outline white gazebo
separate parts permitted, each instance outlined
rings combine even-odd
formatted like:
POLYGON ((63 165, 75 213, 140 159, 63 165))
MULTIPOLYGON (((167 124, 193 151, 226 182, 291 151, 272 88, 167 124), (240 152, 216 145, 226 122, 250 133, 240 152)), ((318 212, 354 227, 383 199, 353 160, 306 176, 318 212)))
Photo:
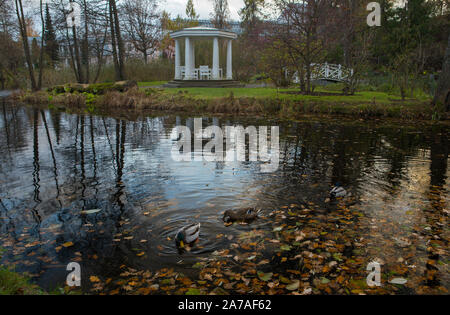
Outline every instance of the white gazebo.
POLYGON ((237 38, 237 34, 229 31, 221 30, 214 28, 198 26, 198 27, 186 28, 169 34, 175 41, 175 81, 216 81, 233 80, 232 61, 232 41, 237 38), (213 41, 213 52, 212 69, 207 65, 202 65, 196 66, 195 55, 195 40, 210 39, 213 41), (226 72, 220 67, 219 44, 219 40, 226 40, 227 48, 227 57, 226 72), (181 63, 181 47, 183 40, 185 46, 184 67, 181 63))

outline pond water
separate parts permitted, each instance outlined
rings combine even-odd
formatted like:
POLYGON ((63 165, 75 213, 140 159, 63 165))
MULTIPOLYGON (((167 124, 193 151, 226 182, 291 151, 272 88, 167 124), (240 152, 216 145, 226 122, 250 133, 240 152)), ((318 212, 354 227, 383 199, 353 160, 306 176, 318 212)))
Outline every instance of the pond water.
MULTIPOLYGON (((445 125, 418 124, 330 119, 309 119, 293 122, 235 117, 203 117, 203 125, 280 126, 280 167, 275 173, 260 173, 260 162, 174 162, 171 156, 173 142, 170 131, 178 124, 192 126, 194 117, 171 115, 138 118, 133 120, 74 114, 10 105, 2 100, 0 121, 0 245, 4 250, 1 263, 14 266, 17 271, 30 273, 38 284, 48 289, 64 285, 68 272, 65 267, 71 262, 79 262, 82 268, 83 290, 88 292, 96 281, 87 280, 92 275, 102 279, 118 279, 126 268, 155 272, 163 268, 173 269, 194 278, 199 271, 191 266, 227 249, 244 235, 262 232, 266 238, 273 238, 278 226, 290 226, 289 214, 279 216, 276 211, 306 211, 311 218, 296 229, 307 231, 323 222, 330 223, 339 206, 325 201, 333 184, 340 181, 356 198, 357 202, 349 208, 358 210, 359 218, 350 225, 341 227, 345 233, 349 233, 352 242, 365 244, 351 249, 367 262, 376 259, 381 261, 386 282, 397 275, 409 280, 408 293, 444 293, 450 286, 448 265, 449 145, 449 128, 445 125), (200 239, 190 252, 178 253, 174 243, 174 233, 189 221, 202 223, 200 239), (262 209, 262 218, 249 225, 224 226, 222 216, 225 209, 251 207, 262 209), (92 214, 82 212, 94 209, 102 210, 92 214)), ((269 259, 276 254, 265 247, 265 252, 271 263, 265 265, 263 270, 279 272, 281 265, 269 259)), ((319 225, 319 235, 331 235, 327 240, 339 239, 319 225)), ((359 277, 366 277, 365 264, 356 268, 359 277)), ((311 278, 302 280, 313 286, 315 273, 310 271, 311 278)))

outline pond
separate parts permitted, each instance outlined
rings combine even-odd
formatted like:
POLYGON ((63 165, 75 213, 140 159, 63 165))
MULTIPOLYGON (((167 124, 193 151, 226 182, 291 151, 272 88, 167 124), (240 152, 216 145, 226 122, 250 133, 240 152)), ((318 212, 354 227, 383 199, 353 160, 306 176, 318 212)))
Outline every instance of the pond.
POLYGON ((82 270, 82 291, 88 293, 184 293, 194 288, 205 294, 217 289, 229 293, 277 293, 300 292, 349 294, 368 293, 447 293, 450 286, 448 246, 449 172, 448 164, 449 128, 444 124, 435 124, 310 118, 295 122, 243 117, 203 117, 203 126, 280 126, 280 167, 275 173, 261 173, 259 162, 175 162, 171 155, 173 143, 171 132, 176 125, 192 126, 194 116, 167 114, 130 120, 82 114, 75 114, 11 105, 2 100, 0 121, 0 247, 4 249, 1 263, 30 274, 36 283, 47 289, 64 286, 68 272, 65 267, 71 262, 78 262, 82 270), (189 252, 179 253, 173 239, 177 230, 189 222, 202 223, 199 242, 189 252), (222 220, 224 210, 245 207, 261 208, 261 218, 247 225, 237 224, 226 226, 222 220), (383 287, 370 288, 365 285, 367 263, 375 260, 381 264, 383 287), (326 200, 330 190, 339 181, 357 200, 350 205, 326 200), (407 279, 404 285, 388 283, 395 278, 407 279))

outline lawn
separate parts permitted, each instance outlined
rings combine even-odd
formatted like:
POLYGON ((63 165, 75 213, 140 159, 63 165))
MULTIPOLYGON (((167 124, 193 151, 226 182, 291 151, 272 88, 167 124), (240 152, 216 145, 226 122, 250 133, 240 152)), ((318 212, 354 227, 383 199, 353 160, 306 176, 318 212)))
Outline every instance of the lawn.
POLYGON ((296 89, 255 88, 185 88, 181 89, 166 89, 163 93, 172 94, 180 93, 180 91, 187 93, 188 95, 198 99, 211 99, 228 97, 232 94, 235 98, 247 97, 252 98, 277 98, 298 101, 314 101, 356 103, 366 102, 373 102, 387 104, 393 101, 399 101, 400 97, 387 94, 388 93, 365 91, 359 92, 352 96, 341 95, 323 96, 299 95, 282 93, 285 92, 289 92, 296 91, 296 89))
MULTIPOLYGON (((278 88, 171 88, 169 89, 164 89, 164 93, 169 95, 183 93, 188 96, 198 99, 203 99, 208 100, 233 96, 235 98, 277 98, 295 101, 317 101, 327 103, 331 102, 336 103, 356 104, 363 103, 391 104, 402 100, 398 95, 394 95, 383 92, 367 91, 360 91, 352 96, 340 95, 318 96, 305 95, 287 94, 283 92, 294 92, 299 90, 292 88, 276 89, 278 88)), ((331 85, 324 87, 317 87, 315 91, 320 92, 327 92, 340 93, 339 85, 331 85)), ((164 84, 164 81, 155 81, 153 82, 139 82, 140 88, 158 86, 164 84)), ((411 101, 426 100, 422 98, 411 100, 405 102, 411 101)))
POLYGON ((138 86, 141 88, 145 87, 149 87, 160 86, 165 84, 169 81, 150 81, 148 82, 138 82, 138 86))

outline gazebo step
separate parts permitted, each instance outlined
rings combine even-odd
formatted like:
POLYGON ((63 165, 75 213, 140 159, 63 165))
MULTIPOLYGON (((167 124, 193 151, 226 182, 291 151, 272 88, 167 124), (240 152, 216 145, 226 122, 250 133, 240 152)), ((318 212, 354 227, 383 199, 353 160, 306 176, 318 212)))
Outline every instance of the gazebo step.
POLYGON ((195 87, 218 88, 244 87, 239 81, 231 80, 173 80, 164 85, 164 87, 169 88, 182 88, 195 87))

